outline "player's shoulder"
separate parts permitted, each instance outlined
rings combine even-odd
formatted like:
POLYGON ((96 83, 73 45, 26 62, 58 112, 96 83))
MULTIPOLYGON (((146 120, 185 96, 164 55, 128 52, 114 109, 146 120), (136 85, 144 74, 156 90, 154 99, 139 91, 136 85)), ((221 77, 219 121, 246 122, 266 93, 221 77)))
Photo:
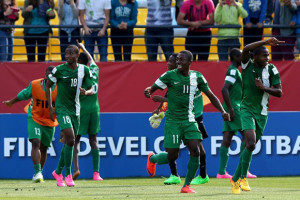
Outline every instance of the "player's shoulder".
POLYGON ((195 70, 190 70, 191 75, 192 74, 195 74, 197 76, 202 76, 204 75, 200 72, 195 70))
POLYGON ((269 63, 268 66, 269 71, 272 71, 274 75, 280 74, 279 73, 279 72, 277 68, 274 64, 269 63))
POLYGON ((228 68, 227 73, 227 75, 234 76, 236 76, 239 72, 238 68, 232 65, 231 64, 228 68))

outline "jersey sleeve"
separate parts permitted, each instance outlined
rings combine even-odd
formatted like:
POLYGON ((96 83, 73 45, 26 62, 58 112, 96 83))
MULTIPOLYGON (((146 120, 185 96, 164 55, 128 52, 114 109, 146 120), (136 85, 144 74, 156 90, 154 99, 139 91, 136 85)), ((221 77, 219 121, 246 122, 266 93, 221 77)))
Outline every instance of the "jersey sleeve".
POLYGON ((20 100, 27 100, 31 98, 32 96, 31 83, 30 83, 27 88, 23 89, 22 91, 18 93, 17 98, 20 100))
POLYGON ((89 69, 91 74, 91 78, 94 80, 97 80, 99 75, 99 69, 97 65, 93 62, 92 62, 89 69))
POLYGON ((280 75, 276 67, 273 65, 270 73, 271 86, 273 86, 281 83, 280 75))
POLYGON ((238 74, 236 69, 231 69, 227 71, 225 79, 225 83, 230 83, 228 84, 233 85, 236 81, 237 77, 237 73, 238 74))
POLYGON ((155 87, 163 90, 168 87, 168 86, 170 83, 170 71, 167 72, 163 74, 157 79, 153 85, 155 87))
POLYGON ((198 89, 203 92, 206 92, 210 90, 210 89, 206 80, 204 76, 202 75, 200 75, 197 79, 198 85, 198 89))
POLYGON ((88 67, 86 66, 84 66, 84 72, 85 76, 84 77, 84 81, 85 85, 89 88, 92 87, 93 83, 92 74, 88 67))
POLYGON ((58 72, 57 67, 56 67, 52 70, 51 75, 50 73, 47 77, 47 81, 48 80, 53 83, 56 83, 58 78, 59 78, 59 70, 58 72))

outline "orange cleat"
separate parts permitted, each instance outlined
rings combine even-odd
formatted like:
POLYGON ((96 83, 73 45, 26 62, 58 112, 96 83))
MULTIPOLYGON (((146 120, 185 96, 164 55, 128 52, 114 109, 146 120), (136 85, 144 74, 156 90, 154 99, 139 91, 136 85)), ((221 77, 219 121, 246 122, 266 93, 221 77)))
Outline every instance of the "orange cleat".
POLYGON ((183 193, 196 193, 194 189, 190 188, 190 185, 186 185, 185 187, 182 187, 180 192, 183 193))
POLYGON ((147 172, 151 178, 152 177, 155 175, 156 167, 156 163, 151 162, 150 159, 151 156, 155 154, 152 152, 148 154, 147 165, 147 172))

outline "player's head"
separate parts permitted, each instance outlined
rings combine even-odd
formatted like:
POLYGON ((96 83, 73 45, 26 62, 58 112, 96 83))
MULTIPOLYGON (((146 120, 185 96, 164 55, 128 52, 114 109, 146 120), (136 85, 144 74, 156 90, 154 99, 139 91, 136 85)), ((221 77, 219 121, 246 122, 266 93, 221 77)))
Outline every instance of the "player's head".
POLYGON ((79 54, 78 61, 79 64, 88 65, 89 61, 88 55, 84 52, 83 52, 79 54))
POLYGON ((184 50, 180 52, 177 56, 176 63, 177 61, 177 66, 179 71, 188 70, 189 70, 189 68, 193 60, 193 55, 190 51, 186 50, 184 50))
POLYGON ((230 54, 230 58, 231 62, 233 62, 237 64, 239 67, 241 64, 241 57, 242 53, 240 49, 236 48, 232 48, 234 49, 231 49, 230 54))
POLYGON ((177 55, 178 54, 174 53, 169 57, 167 65, 168 69, 168 70, 172 70, 177 68, 176 57, 177 59, 177 55))
POLYGON ((260 67, 264 67, 268 64, 269 60, 269 53, 268 49, 264 46, 260 46, 253 50, 253 58, 255 63, 260 67))
POLYGON ((48 66, 46 69, 45 76, 47 77, 50 73, 51 75, 52 70, 56 67, 52 66, 48 66))
POLYGON ((68 64, 72 64, 76 63, 79 55, 79 48, 75 45, 70 45, 66 48, 65 53, 65 57, 68 64))

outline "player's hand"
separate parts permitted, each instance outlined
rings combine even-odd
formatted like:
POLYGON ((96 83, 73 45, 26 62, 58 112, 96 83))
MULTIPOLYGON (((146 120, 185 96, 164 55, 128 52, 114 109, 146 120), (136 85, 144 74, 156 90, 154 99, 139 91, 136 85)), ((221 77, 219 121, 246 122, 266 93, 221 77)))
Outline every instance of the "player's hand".
POLYGON ((253 27, 252 26, 252 23, 248 22, 250 23, 246 23, 246 27, 249 28, 253 27))
POLYGON ((232 121, 230 119, 230 115, 228 113, 224 112, 223 114, 222 112, 222 117, 224 121, 232 121))
POLYGON ((164 102, 164 97, 157 95, 155 95, 150 98, 155 102, 164 102))
POLYGON ((3 102, 6 106, 11 107, 13 106, 13 102, 11 101, 3 101, 2 104, 3 102))
POLYGON ((255 84, 259 89, 264 90, 265 88, 260 78, 255 78, 255 84))
POLYGON ((80 91, 80 95, 86 95, 86 90, 85 89, 80 87, 79 89, 80 91))
POLYGON ((285 41, 280 41, 278 40, 274 37, 271 38, 267 40, 266 39, 266 43, 272 46, 277 46, 277 45, 285 43, 285 41))
POLYGON ((234 109, 230 108, 232 109, 229 109, 230 119, 230 121, 234 121, 235 115, 234 109))
POLYGON ((147 87, 144 92, 144 94, 146 98, 150 98, 151 94, 150 93, 151 87, 147 87))
POLYGON ((49 108, 50 115, 50 119, 54 122, 55 121, 54 117, 55 115, 55 111, 51 105, 49 108))
POLYGON ((79 42, 76 38, 76 41, 78 48, 84 50, 85 48, 84 44, 79 42))

